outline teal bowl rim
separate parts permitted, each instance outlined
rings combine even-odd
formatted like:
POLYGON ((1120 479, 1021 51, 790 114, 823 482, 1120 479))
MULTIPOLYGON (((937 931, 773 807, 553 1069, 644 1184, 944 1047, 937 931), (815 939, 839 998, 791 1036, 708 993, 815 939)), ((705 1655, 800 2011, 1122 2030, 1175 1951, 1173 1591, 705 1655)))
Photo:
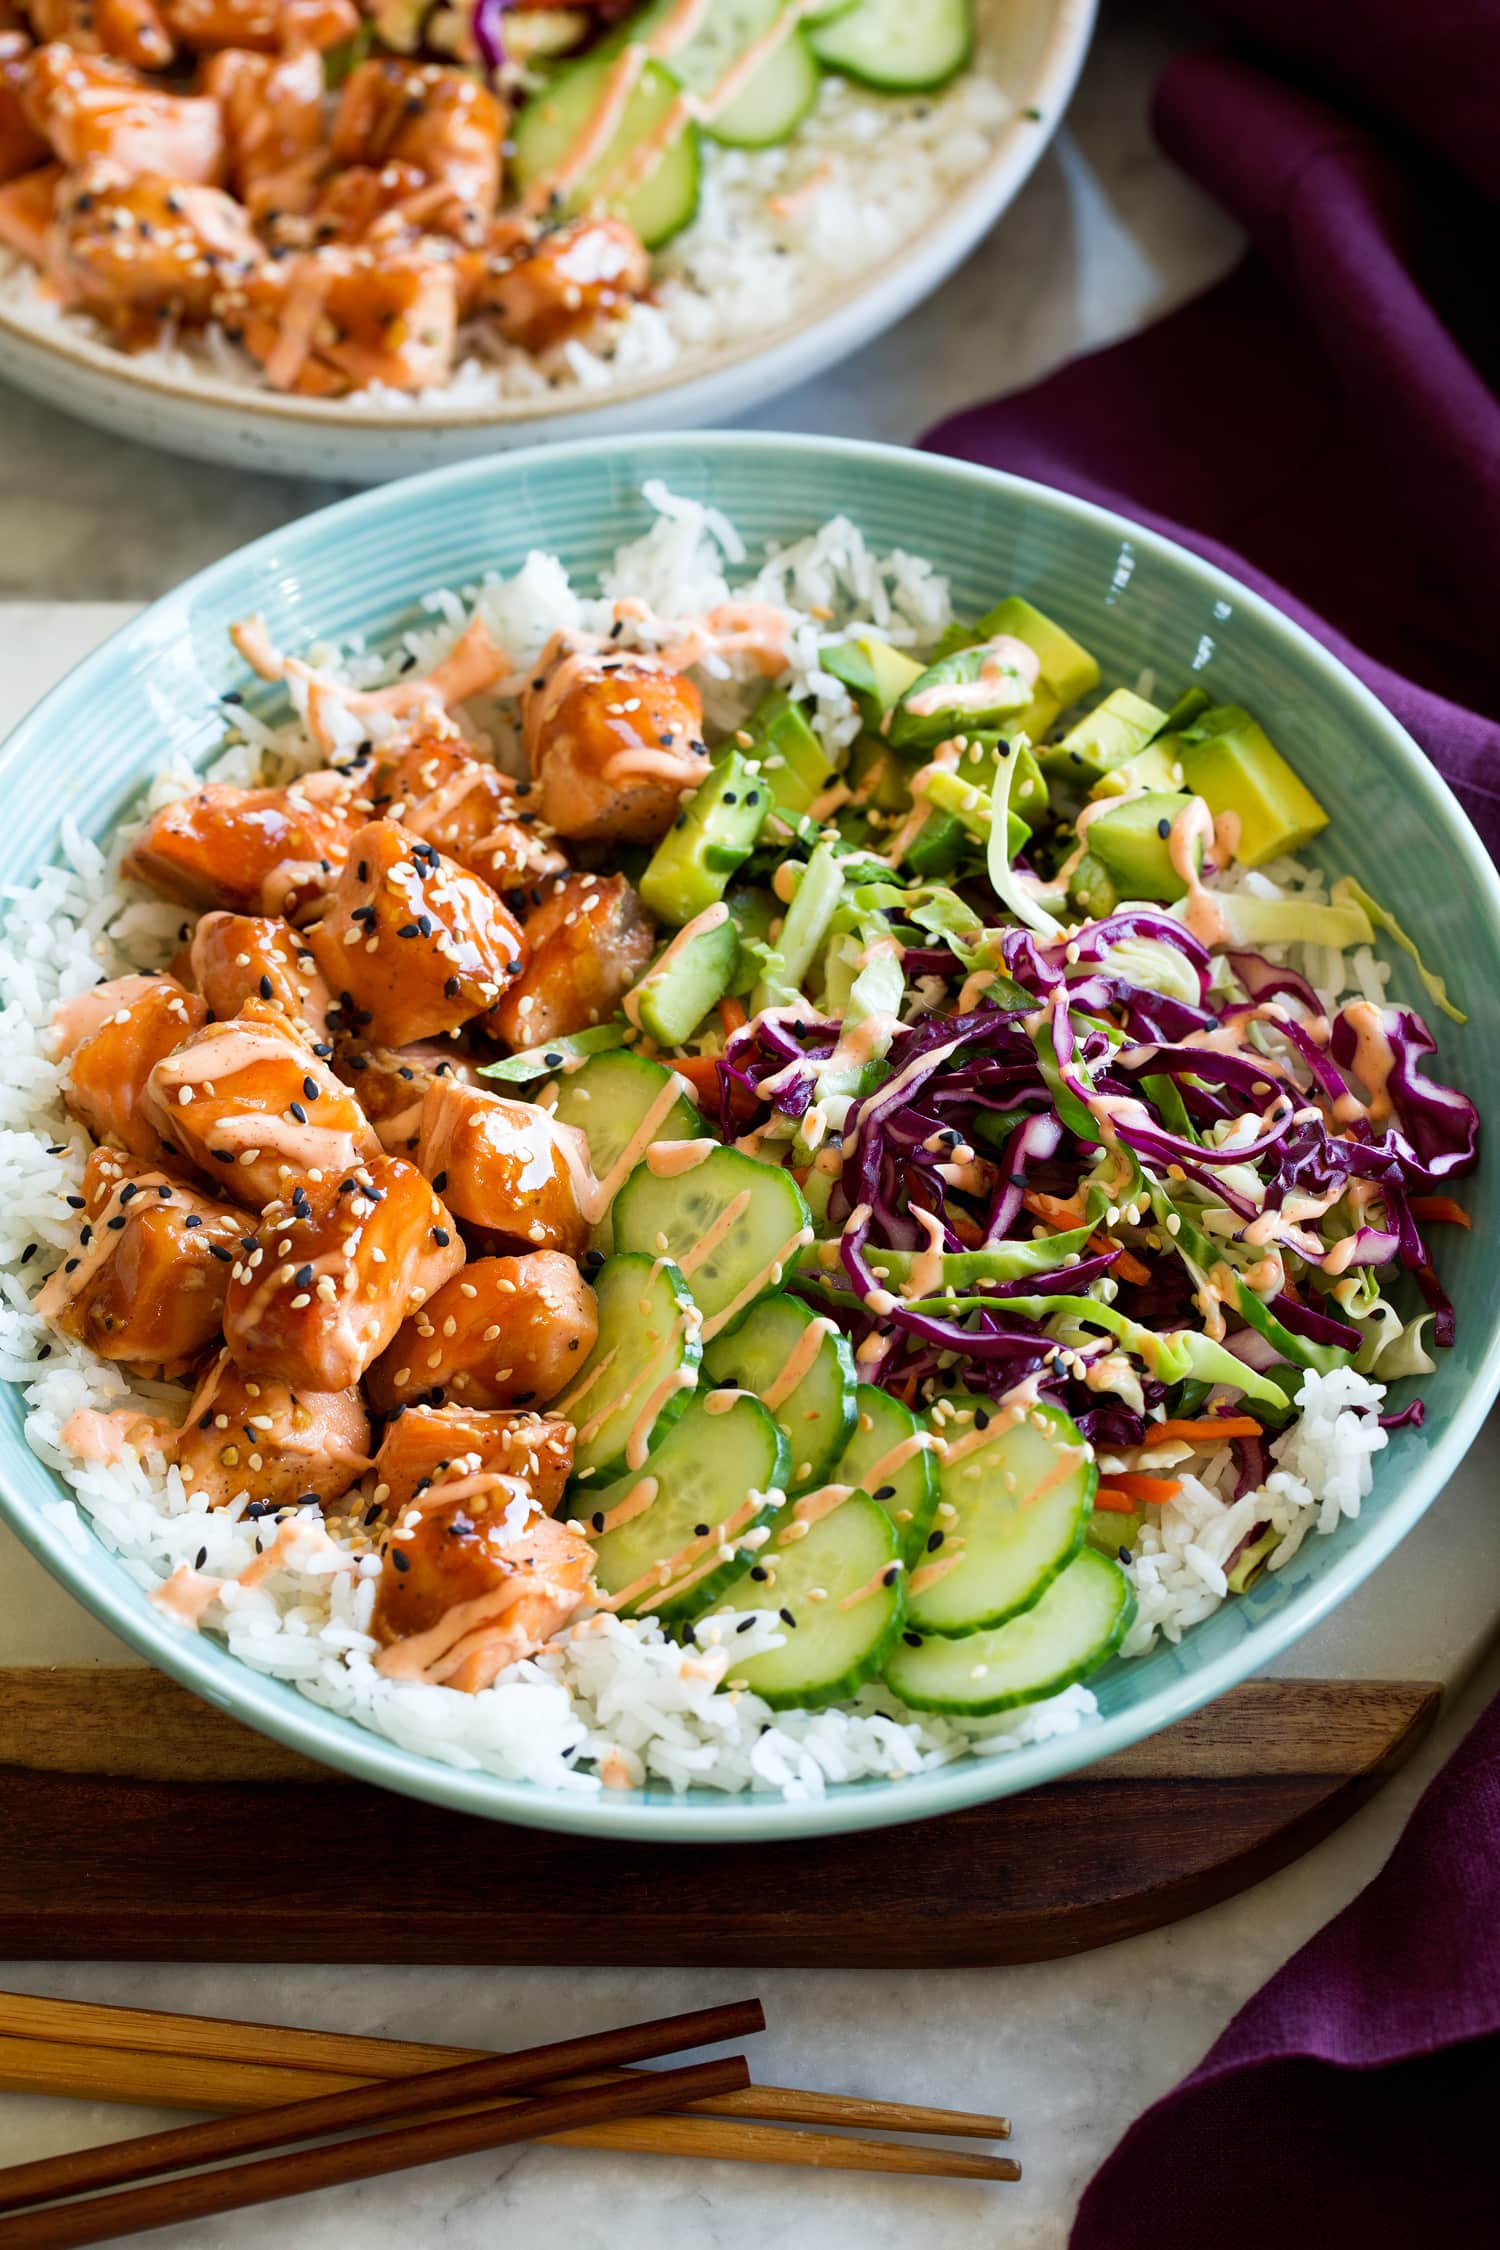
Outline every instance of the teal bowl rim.
MULTIPOLYGON (((566 1833, 676 1843, 771 1841, 858 1832, 948 1813, 1061 1779, 1190 1715, 1282 1653, 1357 1588, 1410 1530, 1458 1468, 1500 1386, 1500 1320, 1497 1316, 1477 1374, 1437 1439, 1410 1468, 1402 1490, 1357 1540, 1329 1545, 1327 1566, 1248 1639, 1100 1722, 1005 1755, 969 1758, 899 1782, 838 1785, 822 1798, 791 1801, 747 1792, 704 1806, 605 1790, 589 1796, 451 1767, 409 1751, 250 1669, 219 1643, 200 1640, 129 1600, 140 1593, 101 1544, 84 1557, 39 1517, 11 1483, 4 1457, 24 1441, 0 1433, 0 1515, 50 1574, 121 1640, 193 1692, 298 1752, 365 1781, 460 1812, 566 1833)), ((345 499, 238 549, 149 606, 65 675, 0 746, 0 776, 35 749, 82 681, 106 677, 136 636, 160 630, 199 593, 275 554, 285 564, 288 549, 459 487, 599 457, 649 476, 654 455, 688 444, 705 455, 750 454, 788 462, 814 453, 858 464, 899 464, 960 488, 1009 493, 1171 560, 1253 616, 1294 659, 1347 699, 1394 753, 1413 795, 1447 832, 1472 887, 1473 902, 1500 934, 1500 875, 1451 791, 1403 727, 1349 670, 1274 604, 1180 544, 1114 511, 1006 472, 870 442, 766 432, 692 432, 581 440, 509 451, 415 476, 345 499)))

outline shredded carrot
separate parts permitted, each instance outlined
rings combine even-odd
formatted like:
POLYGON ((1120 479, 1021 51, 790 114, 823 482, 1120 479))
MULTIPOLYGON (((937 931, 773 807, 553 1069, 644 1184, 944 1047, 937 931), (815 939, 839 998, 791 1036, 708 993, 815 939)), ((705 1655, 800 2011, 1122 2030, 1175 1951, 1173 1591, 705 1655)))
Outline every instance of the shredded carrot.
POLYGON ((1261 1424, 1247 1416, 1209 1417, 1195 1419, 1169 1419, 1147 1426, 1147 1433, 1143 1443, 1148 1446, 1171 1440, 1179 1440, 1190 1443, 1211 1443, 1234 1437, 1263 1435, 1261 1424))
POLYGON ((949 1215, 949 1224, 966 1247, 977 1248, 983 1245, 983 1229, 968 1214, 955 1209, 949 1215))
POLYGON ((1136 1472, 1118 1472, 1111 1475, 1109 1488, 1131 1502, 1152 1505, 1165 1505, 1181 1488, 1181 1479, 1153 1476, 1136 1472))
POLYGON ((721 999, 718 1004, 718 1016, 726 1034, 732 1034, 745 1026, 748 1020, 747 1013, 741 999, 731 995, 721 999))
POLYGON ((1134 1515, 1137 1511, 1136 1503, 1122 1490, 1117 1487, 1101 1486, 1095 1491, 1094 1504, 1096 1511, 1134 1515))
POLYGON ((896 1395, 910 1408, 915 1404, 920 1376, 914 1371, 905 1380, 898 1390, 896 1395))
POLYGON ((1441 1195, 1411 1197, 1409 1207, 1414 1217, 1420 1220, 1436 1223, 1452 1223, 1471 1230, 1473 1222, 1470 1214, 1453 1198, 1441 1195))
POLYGON ((674 1057, 669 1064, 672 1071, 687 1081, 697 1096, 716 1097, 718 1088, 717 1065, 713 1057, 674 1057))
MULTIPOLYGON (((1066 1231, 1079 1225, 1084 1215, 1078 1206, 1077 1198, 1058 1198, 1037 1189, 1023 1195, 1023 1208, 1055 1231, 1066 1231)), ((1131 1252, 1117 1245, 1101 1227, 1090 1239, 1089 1248, 1100 1254, 1117 1251, 1113 1274, 1118 1278, 1136 1286, 1144 1285, 1151 1278, 1148 1267, 1131 1252)))

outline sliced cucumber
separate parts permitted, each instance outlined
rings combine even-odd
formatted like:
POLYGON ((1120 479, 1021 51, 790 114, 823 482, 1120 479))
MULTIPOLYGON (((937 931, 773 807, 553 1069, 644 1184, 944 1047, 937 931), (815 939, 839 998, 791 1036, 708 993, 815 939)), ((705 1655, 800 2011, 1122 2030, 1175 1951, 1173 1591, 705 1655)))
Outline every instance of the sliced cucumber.
POLYGON ((631 1005, 647 1035, 663 1046, 680 1046, 731 987, 738 967, 740 950, 738 933, 726 910, 725 919, 714 926, 678 933, 678 941, 649 970, 634 990, 631 1005))
POLYGON ((671 1259, 681 1271, 704 1318, 704 1343, 739 1319, 759 1297, 776 1287, 810 1235, 810 1217, 804 1196, 789 1172, 724 1146, 677 1178, 657 1178, 645 1164, 636 1168, 615 1200, 613 1213, 616 1245, 622 1250, 671 1259))
POLYGON ((637 1255, 611 1257, 595 1281, 599 1323, 596 1345, 570 1388, 548 1410, 569 1418, 576 1426, 575 1476, 588 1472, 599 1477, 641 1467, 651 1447, 661 1441, 682 1412, 695 1383, 701 1352, 698 1315, 681 1273, 663 1259, 637 1255))
POLYGON ((629 1033, 618 1022, 590 1027, 575 1033, 564 1035, 541 1046, 517 1052, 494 1063, 479 1066, 477 1076, 507 1083, 520 1084, 549 1077, 578 1064, 590 1056, 623 1046, 629 1033))
MULTIPOLYGON (((711 98, 760 41, 777 40, 728 104, 704 122, 709 137, 729 145, 760 148, 788 140, 816 100, 821 75, 788 0, 714 0, 688 37, 661 57, 674 76, 697 98, 711 98), (785 31, 776 39, 778 19, 787 18, 785 31)), ((614 49, 628 41, 649 45, 657 29, 679 12, 681 0, 650 0, 609 42, 614 49)))
POLYGON ((928 1540, 930 1555, 913 1574, 909 1605, 912 1629, 961 1637, 996 1626, 1031 1606, 1081 1547, 1098 1477, 1092 1452, 1069 1417, 1051 1405, 1038 1403, 1015 1415, 984 1400, 955 1394, 954 1407, 974 1420, 943 1422, 944 1449, 938 1456, 938 1505, 941 1512, 928 1540))
POLYGON ((860 0, 860 4, 829 22, 814 25, 807 36, 814 55, 826 67, 883 91, 930 91, 942 86, 966 66, 972 51, 974 28, 972 0, 878 0, 860 0))
POLYGON ((665 1099, 669 1085, 682 1085, 667 1068, 629 1049, 619 1048, 591 1056, 580 1069, 563 1078, 554 1115, 558 1121, 582 1130, 588 1140, 591 1167, 599 1181, 606 1183, 654 1115, 657 1120, 636 1154, 636 1162, 651 1143, 698 1138, 707 1130, 703 1118, 685 1092, 679 1092, 669 1105, 665 1099))
POLYGON ((621 1614, 655 1614, 667 1619, 696 1613, 745 1568, 741 1554, 722 1562, 718 1553, 771 1519, 785 1496, 788 1446, 771 1414, 750 1395, 735 1397, 724 1412, 714 1412, 703 1393, 692 1398, 673 1427, 653 1451, 646 1469, 599 1490, 593 1483, 576 1488, 568 1504, 595 1532, 595 1576, 600 1588, 613 1596, 646 1580, 638 1597, 623 1605, 621 1614), (610 1517, 618 1512, 623 1519, 611 1528, 610 1517))
MULTIPOLYGON (((704 1372, 710 1382, 749 1391, 770 1409, 790 1445, 787 1491, 796 1492, 827 1479, 855 1424, 855 1372, 850 1344, 798 1299, 779 1296, 760 1300, 730 1334, 719 1337, 705 1351, 704 1372)), ((856 1476, 836 1480, 857 1484, 864 1480, 856 1476)))
MULTIPOLYGON (((847 1696, 878 1670, 899 1633, 903 1610, 903 1576, 895 1528, 883 1510, 864 1493, 855 1493, 800 1537, 786 1538, 801 1530, 794 1501, 780 1513, 755 1565, 732 1581, 713 1608, 721 1611, 776 1610, 785 1631, 785 1645, 730 1667, 729 1674, 776 1707, 817 1707, 847 1696)), ((699 1624, 700 1644, 709 1638, 699 1624)))
MULTIPOLYGON (((679 109, 682 90, 675 76, 659 63, 648 59, 627 101, 617 129, 593 165, 561 193, 558 216, 598 208, 625 219, 649 249, 660 245, 690 223, 696 212, 700 185, 701 154, 697 127, 679 109), (636 166, 648 150, 651 158, 643 176, 637 177, 636 166)), ((608 97, 609 82, 622 58, 602 47, 558 69, 521 110, 514 127, 514 169, 517 183, 526 194, 543 195, 566 165, 608 97)))
POLYGON ((874 1386, 862 1385, 855 1392, 855 1427, 844 1452, 831 1474, 831 1481, 862 1487, 884 1507, 896 1525, 906 1563, 912 1568, 923 1556, 937 1506, 938 1494, 934 1449, 929 1445, 907 1452, 912 1439, 925 1434, 916 1416, 898 1401, 874 1386))
POLYGON ((922 1636, 909 1628, 885 1662, 885 1678, 892 1690, 913 1708, 976 1717, 1051 1697, 1095 1671, 1118 1649, 1135 1614, 1135 1597, 1119 1564, 1087 1547, 1050 1583, 1033 1607, 995 1629, 956 1640, 922 1636))

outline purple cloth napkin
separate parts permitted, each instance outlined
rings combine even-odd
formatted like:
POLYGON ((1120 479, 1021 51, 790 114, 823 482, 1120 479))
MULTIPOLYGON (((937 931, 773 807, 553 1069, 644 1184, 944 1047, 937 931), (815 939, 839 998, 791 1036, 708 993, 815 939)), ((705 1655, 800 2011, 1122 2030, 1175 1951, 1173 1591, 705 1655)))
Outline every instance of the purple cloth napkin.
MULTIPOLYGON (((969 410, 928 435, 926 446, 1061 485, 1162 529, 1268 595, 1348 664, 1400 718, 1454 788, 1493 855, 1500 850, 1500 0, 1202 0, 1238 46, 1174 63, 1157 91, 1156 126, 1165 148, 1248 229, 1252 251, 1232 278, 1136 338, 1071 364, 1029 391, 969 410)), ((1465 2250, 1500 2233, 1500 1700, 1427 1792, 1383 1874, 1245 2007, 1194 2074, 1138 2121, 1085 2192, 1070 2250, 1262 2250, 1268 2236, 1297 2250, 1404 2250, 1423 2242, 1465 2250)))
POLYGON ((1255 42, 1255 52, 1195 54, 1172 65, 1157 92, 1156 127, 1166 149, 1248 228, 1254 248, 1232 277, 1141 335, 1073 363, 1028 391, 966 411, 927 435, 925 446, 1035 477, 1115 507, 1174 536, 1272 598, 1347 663, 1402 720, 1454 788, 1493 854, 1500 858, 1500 182, 1500 0, 1215 0, 1208 10, 1255 42))
POLYGON ((1496 1699, 1422 1798, 1390 1860, 1370 1886, 1291 1960, 1238 2015, 1193 2074, 1139 2118, 1085 2191, 1069 2250, 1299 2250, 1475 2250, 1496 2235, 1500 2082, 1500 1702, 1496 1699))

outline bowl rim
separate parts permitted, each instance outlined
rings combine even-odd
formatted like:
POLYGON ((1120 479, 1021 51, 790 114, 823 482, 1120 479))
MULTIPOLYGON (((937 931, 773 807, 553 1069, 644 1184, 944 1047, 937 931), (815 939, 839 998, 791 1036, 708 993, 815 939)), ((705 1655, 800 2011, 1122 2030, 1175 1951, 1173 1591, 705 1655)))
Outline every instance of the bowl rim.
MULTIPOLYGON (((487 429, 544 428, 672 395, 689 416, 697 400, 721 380, 800 349, 825 364, 846 349, 841 338, 870 308, 914 281, 918 297, 966 256, 1019 192, 1060 126, 1091 46, 1100 0, 1051 0, 1054 16, 1032 78, 1019 94, 993 153, 949 198, 925 232, 902 243, 799 314, 763 334, 749 334, 595 391, 576 388, 535 398, 502 399, 484 407, 371 409, 342 400, 303 399, 208 375, 188 384, 140 365, 106 342, 37 325, 0 298, 0 336, 20 350, 42 354, 73 370, 159 402, 200 410, 210 419, 325 432, 404 433, 429 437, 487 429), (1042 111, 1039 120, 1027 116, 1028 106, 1042 111)), ((801 380, 808 370, 795 367, 789 381, 801 380)))
MULTIPOLYGON (((865 1831, 948 1813, 1063 1778, 1188 1716, 1280 1655, 1360 1585, 1411 1529, 1459 1466, 1500 1387, 1499 1310, 1476 1375, 1437 1438, 1412 1465, 1401 1490, 1359 1539, 1329 1546, 1326 1568, 1248 1638, 1095 1723, 997 1757, 969 1757, 899 1782, 836 1785, 822 1798, 795 1801, 749 1792, 695 1805, 633 1792, 572 1792, 444 1765, 305 1698, 151 1609, 97 1537, 84 1554, 11 1483, 8 1462, 25 1439, 0 1432, 0 1515, 43 1566, 100 1621, 147 1660, 217 1707, 318 1762, 419 1800, 524 1827, 670 1843, 760 1842, 865 1831)), ((632 479, 643 482, 657 457, 685 446, 712 457, 748 454, 784 464, 811 454, 875 468, 898 466, 963 490, 1005 494, 1109 534, 1188 570, 1257 620, 1300 665, 1317 673, 1394 752, 1407 787, 1449 836, 1475 903, 1500 934, 1500 876, 1453 793, 1400 723, 1337 657, 1263 595, 1173 539, 1112 509, 1006 471, 868 441, 768 432, 651 433, 626 441, 632 479)), ((622 466, 619 439, 593 438, 496 453, 352 495, 250 543, 195 574, 130 620, 65 674, 0 745, 0 785, 11 765, 37 750, 92 674, 103 679, 143 636, 158 646, 185 630, 193 602, 248 569, 288 561, 287 544, 317 540, 460 487, 594 459, 622 466)))

